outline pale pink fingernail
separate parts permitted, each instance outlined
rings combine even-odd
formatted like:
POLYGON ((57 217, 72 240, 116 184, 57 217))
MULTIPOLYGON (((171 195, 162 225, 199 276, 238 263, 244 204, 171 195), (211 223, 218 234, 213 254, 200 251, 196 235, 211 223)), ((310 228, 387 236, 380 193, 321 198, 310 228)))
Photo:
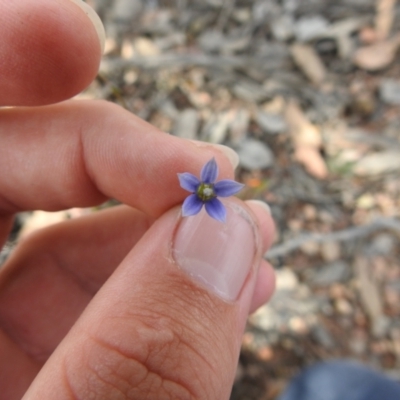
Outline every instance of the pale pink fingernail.
POLYGON ((183 218, 178 226, 173 245, 173 256, 180 268, 188 274, 201 285, 226 300, 231 301, 236 300, 253 266, 257 248, 257 244, 255 224, 249 214, 236 202, 224 200, 224 204, 227 210, 226 222, 222 223, 211 218, 204 209, 194 216, 183 218))

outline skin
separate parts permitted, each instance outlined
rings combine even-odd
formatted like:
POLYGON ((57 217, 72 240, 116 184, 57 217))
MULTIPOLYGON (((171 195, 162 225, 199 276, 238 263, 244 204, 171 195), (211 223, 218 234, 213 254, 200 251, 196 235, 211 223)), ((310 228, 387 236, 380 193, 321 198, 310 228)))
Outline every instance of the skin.
POLYGON ((233 178, 235 172, 222 152, 212 147, 205 147, 165 134, 116 105, 100 101, 72 101, 68 99, 85 88, 95 77, 101 57, 99 40, 91 23, 75 4, 67 0, 0 0, 0 105, 15 107, 0 109, 0 244, 6 240, 16 212, 37 209, 50 211, 98 205, 110 197, 120 200, 125 205, 52 226, 32 234, 21 242, 0 272, 0 399, 73 399, 77 398, 116 399, 167 399, 171 398, 222 399, 229 395, 235 371, 246 315, 268 300, 274 288, 273 272, 269 264, 261 260, 261 254, 270 246, 273 235, 272 219, 260 206, 242 203, 256 222, 261 244, 256 257, 259 269, 243 293, 245 300, 240 304, 228 304, 195 285, 170 262, 168 244, 179 214, 179 205, 188 194, 177 185, 177 173, 184 171, 196 173, 211 157, 216 157, 220 170, 220 178, 233 178))

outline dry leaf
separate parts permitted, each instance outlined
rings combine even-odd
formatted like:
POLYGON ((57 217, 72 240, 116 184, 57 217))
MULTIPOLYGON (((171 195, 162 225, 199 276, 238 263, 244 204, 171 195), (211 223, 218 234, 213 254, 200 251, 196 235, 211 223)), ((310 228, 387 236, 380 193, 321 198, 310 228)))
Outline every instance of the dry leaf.
POLYGON ((309 146, 317 148, 320 148, 322 144, 321 136, 320 132, 315 125, 312 124, 297 104, 296 102, 290 101, 286 107, 285 114, 285 118, 291 138, 295 147, 302 146, 309 146))
POLYGON ((383 41, 372 45, 359 48, 354 54, 353 59, 353 63, 357 66, 363 69, 371 71, 376 71, 384 68, 391 64, 394 59, 397 50, 400 45, 400 35, 397 36, 389 40, 383 41))
POLYGON ((392 27, 395 14, 394 9, 395 4, 397 0, 377 0, 376 9, 375 27, 377 35, 379 39, 386 39, 390 32, 392 27))
POLYGON ((302 71, 309 80, 313 83, 319 85, 325 80, 326 74, 326 69, 319 56, 316 52, 312 46, 300 44, 294 44, 291 48, 291 52, 293 59, 295 63, 302 71))
POLYGON ((299 146, 295 151, 294 157, 296 161, 302 164, 307 171, 313 176, 320 179, 325 179, 328 175, 328 170, 324 160, 317 148, 309 146, 299 146))

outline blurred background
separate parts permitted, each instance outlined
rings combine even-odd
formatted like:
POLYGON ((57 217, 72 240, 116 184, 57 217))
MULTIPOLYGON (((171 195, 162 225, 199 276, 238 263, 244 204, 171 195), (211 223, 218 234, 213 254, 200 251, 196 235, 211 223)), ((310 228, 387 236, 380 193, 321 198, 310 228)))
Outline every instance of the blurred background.
MULTIPOLYGON (((291 377, 304 367, 317 361, 338 358, 356 359, 400 380, 400 15, 400 2, 390 0, 86 0, 102 18, 107 34, 105 54, 96 81, 77 98, 105 99, 114 102, 172 135, 227 145, 235 149, 240 157, 237 179, 247 185, 240 197, 262 199, 270 204, 277 227, 276 243, 266 256, 277 270, 277 290, 271 302, 249 317, 231 400, 271 400, 277 397, 291 377)), ((0 255, 4 259, 18 238, 39 227, 68 218, 74 218, 94 210, 74 209, 58 213, 33 212, 21 214, 8 243, 0 255)))

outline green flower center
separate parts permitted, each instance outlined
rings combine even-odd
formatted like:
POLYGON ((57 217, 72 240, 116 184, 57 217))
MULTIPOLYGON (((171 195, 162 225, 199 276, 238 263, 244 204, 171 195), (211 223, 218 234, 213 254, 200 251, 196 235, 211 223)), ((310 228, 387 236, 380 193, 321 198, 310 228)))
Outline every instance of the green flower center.
POLYGON ((216 197, 213 184, 211 184, 201 183, 197 189, 196 193, 199 198, 204 202, 208 201, 215 197, 216 197))

